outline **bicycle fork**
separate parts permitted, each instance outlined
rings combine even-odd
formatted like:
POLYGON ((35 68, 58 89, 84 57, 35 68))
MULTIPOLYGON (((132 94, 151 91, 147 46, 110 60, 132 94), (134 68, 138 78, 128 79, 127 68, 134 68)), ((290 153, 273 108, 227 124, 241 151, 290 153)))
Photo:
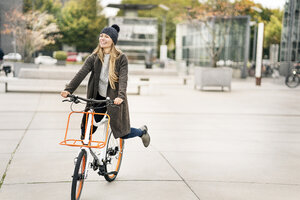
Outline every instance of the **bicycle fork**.
MULTIPOLYGON (((81 147, 78 153, 78 156, 81 150, 85 150, 87 154, 87 158, 85 170, 84 174, 84 178, 85 180, 88 176, 88 174, 89 168, 98 169, 98 168, 102 171, 100 168, 104 165, 106 152, 106 148, 105 147, 101 149, 99 157, 89 148, 87 147, 81 147)), ((92 120, 93 116, 92 114, 88 114, 88 121, 87 125, 86 134, 89 133, 89 137, 86 135, 83 141, 84 144, 88 144, 91 130, 92 120)), ((100 124, 104 124, 104 130, 108 129, 107 128, 107 122, 108 120, 104 118, 104 119, 99 122, 100 123, 96 123, 93 125, 99 126, 100 124)), ((92 111, 94 110, 90 110, 90 113, 94 112, 92 111)), ((77 157, 75 160, 75 164, 77 159, 77 157)), ((101 171, 100 173, 101 174, 102 172, 101 171)))

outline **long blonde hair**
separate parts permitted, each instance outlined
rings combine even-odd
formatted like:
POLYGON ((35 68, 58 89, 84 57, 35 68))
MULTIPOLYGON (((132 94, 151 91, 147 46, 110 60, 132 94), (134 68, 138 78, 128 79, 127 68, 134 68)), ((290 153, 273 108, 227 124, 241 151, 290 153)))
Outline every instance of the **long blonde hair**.
MULTIPOLYGON (((118 83, 118 77, 115 71, 115 63, 118 58, 119 58, 122 53, 122 51, 121 50, 116 48, 116 47, 113 42, 112 44, 110 53, 109 70, 109 82, 111 86, 112 89, 116 89, 115 84, 117 81, 118 83)), ((102 47, 101 49, 100 42, 93 52, 93 54, 95 53, 97 54, 99 58, 103 65, 104 59, 104 52, 102 47)))

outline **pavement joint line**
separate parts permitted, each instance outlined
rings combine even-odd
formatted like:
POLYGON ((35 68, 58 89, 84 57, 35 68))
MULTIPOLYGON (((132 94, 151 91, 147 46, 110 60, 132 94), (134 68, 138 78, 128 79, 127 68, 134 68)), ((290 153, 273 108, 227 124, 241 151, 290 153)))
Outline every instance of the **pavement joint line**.
MULTIPOLYGON (((4 182, 6 175, 6 174, 11 163, 13 159, 15 154, 24 138, 33 120, 37 113, 37 109, 35 112, 34 111, 32 117, 25 130, 23 128, 24 132, 17 145, 14 150, 11 154, 10 160, 9 160, 7 164, 4 172, 1 178, 0 183, 0 191, 1 189, 1 188, 4 182)), ((40 102, 41 96, 40 94, 39 98, 39 102, 40 102)), ((38 109, 38 104, 37 107, 38 109)))
MULTIPOLYGON (((19 185, 28 185, 43 184, 66 183, 72 183, 72 181, 50 181, 48 182, 33 182, 15 183, 8 183, 2 184, 6 186, 19 185)), ((184 182, 181 180, 155 180, 139 179, 137 180, 134 179, 130 180, 114 180, 114 182, 184 182)), ((85 182, 93 183, 94 182, 108 182, 105 180, 85 180, 85 182)))
POLYGON ((185 184, 197 198, 198 199, 200 200, 200 198, 192 188, 180 174, 175 168, 169 161, 162 153, 163 152, 158 151, 159 153, 165 160, 176 173, 181 179, 185 184))
POLYGON ((211 183, 209 182, 214 183, 222 183, 239 184, 249 184, 266 185, 273 185, 290 186, 295 186, 300 187, 300 184, 294 183, 279 183, 263 182, 255 182, 239 181, 226 181, 210 180, 188 180, 186 181, 195 182, 202 182, 211 183))
MULTIPOLYGON (((263 152, 265 153, 259 152, 244 152, 228 151, 229 152, 221 151, 191 151, 193 150, 187 151, 183 151, 177 150, 175 151, 171 150, 169 151, 165 150, 162 152, 171 153, 189 153, 206 154, 218 154, 229 155, 227 154, 234 155, 244 155, 242 156, 249 155, 274 155, 273 153, 269 152, 263 152)), ((283 157, 287 155, 285 154, 290 154, 290 152, 281 152, 276 155, 281 156, 283 157)), ((300 155, 296 155, 294 156, 298 156, 300 155)))
MULTIPOLYGON (((280 117, 300 117, 300 114, 296 114, 280 113, 274 113, 270 114, 266 113, 211 113, 193 112, 156 112, 158 111, 152 112, 139 112, 134 111, 133 114, 147 114, 147 115, 151 114, 160 115, 175 115, 173 116, 182 115, 210 115, 208 116, 216 115, 225 116, 223 115, 236 116, 261 116, 263 117, 268 116, 275 117, 273 116, 280 117)), ((71 112, 65 111, 36 111, 39 113, 69 113, 71 112)), ((0 113, 7 113, 8 111, 10 112, 11 110, 1 110, 0 113)), ((32 112, 36 112, 31 110, 29 111, 24 111, 25 113, 32 112)))
MULTIPOLYGON (((237 181, 227 181, 209 180, 187 180, 185 181, 194 182, 213 183, 219 183, 238 184, 250 184, 265 185, 269 185, 288 186, 293 186, 300 187, 300 184, 281 183, 261 182, 257 182, 237 181)), ((186 182, 183 180, 160 180, 162 179, 157 180, 137 179, 131 179, 129 180, 114 180, 114 182, 186 182)), ((70 183, 73 181, 51 181, 47 182, 34 182, 14 183, 8 183, 2 184, 7 186, 18 185, 26 185, 45 184, 65 183, 70 183)), ((94 182, 108 182, 105 180, 85 180, 85 182, 93 183, 94 182)))

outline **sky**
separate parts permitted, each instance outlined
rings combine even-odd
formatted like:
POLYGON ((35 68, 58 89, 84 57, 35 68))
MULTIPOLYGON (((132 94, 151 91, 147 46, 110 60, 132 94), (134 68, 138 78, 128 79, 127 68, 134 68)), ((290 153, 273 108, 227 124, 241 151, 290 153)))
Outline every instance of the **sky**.
POLYGON ((117 13, 119 9, 115 8, 105 8, 105 6, 107 6, 109 4, 120 4, 121 2, 121 0, 101 0, 101 5, 104 7, 103 12, 107 18, 108 17, 115 16, 117 13))
POLYGON ((286 1, 287 0, 254 0, 255 3, 259 3, 263 5, 263 7, 265 7, 273 9, 278 8, 283 9, 284 5, 286 1))
MULTIPOLYGON (((259 3, 263 5, 263 7, 265 7, 273 9, 278 8, 283 9, 284 5, 286 1, 287 0, 252 0, 256 3, 259 3)), ((121 3, 121 0, 101 0, 101 4, 104 8, 103 13, 104 13, 106 17, 115 16, 117 13, 119 9, 113 8, 106 8, 104 7, 111 3, 112 4, 117 4, 121 3)))

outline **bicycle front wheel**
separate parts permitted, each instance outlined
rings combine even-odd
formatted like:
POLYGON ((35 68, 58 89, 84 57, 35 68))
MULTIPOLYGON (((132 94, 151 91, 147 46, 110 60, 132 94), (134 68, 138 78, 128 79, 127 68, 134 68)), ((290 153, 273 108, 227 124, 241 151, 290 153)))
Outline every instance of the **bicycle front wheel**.
POLYGON ((84 180, 85 176, 85 172, 87 159, 87 154, 85 150, 83 149, 82 149, 77 158, 77 160, 75 166, 72 183, 71 196, 71 200, 79 200, 80 198, 83 187, 84 180))
POLYGON ((115 180, 120 169, 123 154, 124 144, 124 140, 120 138, 116 139, 114 137, 112 131, 110 131, 110 132, 106 149, 106 157, 105 172, 108 174, 104 175, 105 179, 109 182, 111 182, 115 180))
POLYGON ((299 85, 300 81, 300 80, 299 76, 294 74, 291 74, 287 76, 285 82, 288 87, 293 88, 297 87, 299 85))

